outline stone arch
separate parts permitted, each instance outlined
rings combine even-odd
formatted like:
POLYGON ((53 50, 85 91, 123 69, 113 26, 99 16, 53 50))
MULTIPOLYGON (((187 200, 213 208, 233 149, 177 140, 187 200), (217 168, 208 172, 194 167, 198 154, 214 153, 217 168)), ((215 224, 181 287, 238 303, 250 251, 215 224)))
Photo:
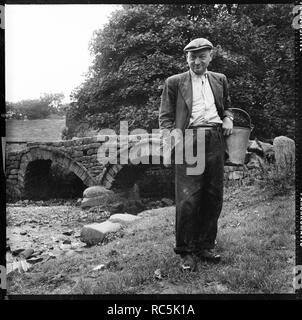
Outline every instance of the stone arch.
POLYGON ((22 196, 24 189, 26 168, 32 161, 39 160, 51 160, 53 164, 57 164, 65 168, 67 168, 83 181, 84 184, 88 186, 92 186, 96 184, 95 180, 85 168, 79 163, 73 160, 72 158, 62 151, 50 146, 34 146, 29 148, 25 151, 21 157, 20 162, 20 168, 18 174, 18 186, 19 192, 22 196))
MULTIPOLYGON (((121 154, 128 151, 128 164, 122 164, 118 163, 116 164, 108 162, 105 166, 102 173, 97 177, 98 183, 104 186, 109 189, 111 189, 119 172, 126 166, 137 166, 132 162, 138 162, 143 159, 149 159, 149 163, 148 166, 154 164, 159 165, 163 163, 161 150, 160 139, 155 137, 150 136, 130 146, 126 149, 118 149, 118 159, 120 159, 121 154), (129 155, 131 150, 135 150, 134 154, 137 154, 137 157, 131 158, 130 162, 129 155)), ((145 164, 139 163, 140 166, 145 164)))

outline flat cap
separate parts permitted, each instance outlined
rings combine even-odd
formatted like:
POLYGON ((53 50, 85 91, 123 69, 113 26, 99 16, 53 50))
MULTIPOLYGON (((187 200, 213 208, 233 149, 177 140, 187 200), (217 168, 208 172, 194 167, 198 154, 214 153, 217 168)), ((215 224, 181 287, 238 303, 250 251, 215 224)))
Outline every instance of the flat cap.
POLYGON ((205 49, 213 49, 213 44, 208 40, 204 38, 199 38, 192 40, 184 49, 185 52, 194 51, 205 49))

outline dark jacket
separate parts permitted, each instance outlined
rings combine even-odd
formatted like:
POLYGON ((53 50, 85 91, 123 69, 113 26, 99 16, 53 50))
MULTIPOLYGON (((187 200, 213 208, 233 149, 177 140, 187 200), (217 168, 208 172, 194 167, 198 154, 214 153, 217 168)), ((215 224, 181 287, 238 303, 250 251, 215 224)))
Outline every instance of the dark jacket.
MULTIPOLYGON (((165 82, 165 83, 161 98, 161 102, 159 116, 159 128, 172 130, 176 128, 183 130, 188 127, 192 111, 192 89, 191 76, 189 70, 187 72, 171 76, 165 82)), ((230 106, 230 100, 228 86, 226 77, 224 74, 208 71, 208 78, 213 93, 218 114, 221 119, 228 114, 232 115, 232 112, 229 110, 230 106)))

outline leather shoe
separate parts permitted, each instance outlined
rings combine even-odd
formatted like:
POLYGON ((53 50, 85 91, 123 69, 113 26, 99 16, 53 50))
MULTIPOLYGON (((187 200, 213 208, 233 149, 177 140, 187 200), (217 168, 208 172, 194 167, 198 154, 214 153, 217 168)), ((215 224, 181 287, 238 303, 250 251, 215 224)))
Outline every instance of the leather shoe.
POLYGON ((217 254, 216 255, 212 249, 204 249, 197 253, 198 258, 202 261, 213 263, 219 263, 221 260, 221 256, 217 254))
POLYGON ((195 271, 196 269, 196 263, 192 255, 193 254, 185 254, 181 255, 181 266, 180 264, 181 271, 195 271))

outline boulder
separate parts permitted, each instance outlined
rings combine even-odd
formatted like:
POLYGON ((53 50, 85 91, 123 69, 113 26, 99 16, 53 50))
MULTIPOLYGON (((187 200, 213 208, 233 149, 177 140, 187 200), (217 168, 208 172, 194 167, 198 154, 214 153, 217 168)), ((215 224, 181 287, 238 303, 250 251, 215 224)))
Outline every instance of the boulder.
POLYGON ((279 170, 289 170, 293 168, 295 164, 295 141, 287 137, 283 136, 280 136, 273 139, 273 145, 275 156, 276 165, 278 169, 279 170))
POLYGON ((256 139, 251 141, 250 140, 248 148, 246 149, 250 152, 252 152, 258 154, 259 156, 263 156, 264 154, 264 152, 258 139, 256 139))
POLYGON ((107 221, 100 223, 95 223, 84 226, 82 230, 81 231, 80 240, 85 243, 89 245, 95 245, 103 241, 104 238, 107 233, 114 232, 118 231, 121 227, 121 224, 117 223, 114 223, 107 220, 107 221))
POLYGON ((269 152, 274 152, 274 149, 272 144, 268 143, 266 143, 259 141, 260 144, 264 152, 264 154, 271 153, 269 152))
POLYGON ((84 190, 83 195, 84 198, 91 198, 98 197, 106 195, 112 195, 113 193, 114 192, 102 186, 91 186, 93 187, 89 187, 84 190))
POLYGON ((21 252, 20 255, 22 257, 25 259, 27 259, 31 257, 33 255, 34 251, 32 248, 28 248, 30 249, 27 249, 21 252))
POLYGON ((272 144, 265 142, 263 142, 255 138, 255 140, 249 141, 248 152, 252 152, 257 154, 259 156, 266 159, 270 163, 274 161, 274 148, 272 144))
POLYGON ((250 169, 254 168, 258 168, 263 167, 264 163, 264 161, 261 157, 254 153, 251 153, 249 159, 248 164, 247 162, 247 167, 250 169))
POLYGON ((125 213, 125 214, 118 213, 116 214, 111 215, 109 219, 108 220, 114 223, 119 223, 123 225, 131 224, 132 222, 137 220, 141 218, 135 215, 125 213))

